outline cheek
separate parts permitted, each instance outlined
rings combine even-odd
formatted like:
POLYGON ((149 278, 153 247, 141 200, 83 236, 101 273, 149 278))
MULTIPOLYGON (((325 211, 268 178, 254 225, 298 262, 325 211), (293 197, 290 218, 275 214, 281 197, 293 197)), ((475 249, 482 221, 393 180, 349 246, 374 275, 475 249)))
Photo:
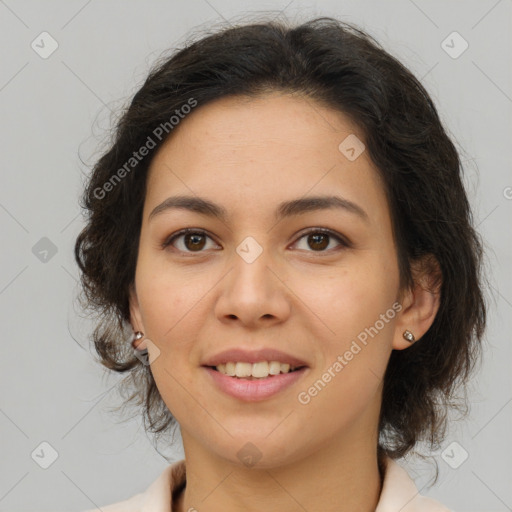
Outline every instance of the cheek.
MULTIPOLYGON (((158 356, 151 364, 151 371, 160 395, 166 406, 174 417, 180 422, 184 421, 190 415, 201 417, 201 408, 194 409, 196 401, 190 399, 190 390, 194 389, 194 376, 190 366, 199 327, 196 317, 205 314, 199 294, 191 291, 175 280, 148 278, 138 291, 143 320, 147 336, 158 348, 158 356)), ((200 397, 195 398, 201 402, 200 397)))
POLYGON ((301 390, 302 394, 298 399, 304 414, 309 415, 316 428, 333 432, 340 428, 347 428, 364 414, 377 414, 380 398, 379 394, 382 381, 391 351, 395 312, 392 308, 394 298, 389 285, 376 282, 375 276, 366 272, 359 274, 347 274, 330 282, 330 287, 324 287, 324 293, 311 298, 318 316, 329 329, 319 328, 316 338, 318 359, 318 366, 301 390))
POLYGON ((323 275, 319 274, 312 276, 303 274, 296 277, 294 289, 304 302, 330 330, 333 339, 344 339, 355 336, 367 327, 374 324, 393 304, 397 290, 397 277, 394 269, 388 268, 380 262, 370 258, 366 261, 362 258, 355 256, 352 263, 348 262, 343 268, 331 269, 323 275))
POLYGON ((201 306, 201 300, 211 287, 207 276, 202 276, 196 272, 192 273, 187 271, 187 268, 172 266, 167 263, 165 257, 151 255, 142 253, 139 258, 136 275, 136 287, 143 321, 149 337, 154 337, 155 342, 166 345, 180 338, 191 327, 183 328, 195 319, 201 306))
POLYGON ((347 398, 346 407, 350 407, 351 400, 368 400, 370 395, 374 393, 385 370, 391 350, 396 312, 393 306, 397 288, 397 273, 391 269, 385 270, 385 266, 375 258, 368 258, 368 263, 363 264, 361 259, 358 265, 351 265, 325 280, 312 286, 311 281, 305 278, 301 293, 305 293, 309 289, 308 303, 321 321, 317 333, 318 351, 321 355, 315 377, 320 376, 320 387, 324 393, 322 385, 330 389, 324 395, 327 408, 331 404, 339 404, 347 398))

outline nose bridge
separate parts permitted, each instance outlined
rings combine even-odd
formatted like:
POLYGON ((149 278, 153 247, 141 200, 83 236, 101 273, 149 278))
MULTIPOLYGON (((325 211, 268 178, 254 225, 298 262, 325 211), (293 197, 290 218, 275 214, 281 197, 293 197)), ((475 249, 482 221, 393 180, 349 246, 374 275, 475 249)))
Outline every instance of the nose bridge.
POLYGON ((236 317, 244 323, 251 324, 269 318, 282 320, 287 314, 289 309, 286 295, 281 282, 276 276, 271 251, 258 242, 254 237, 248 235, 236 248, 232 260, 232 268, 228 275, 225 282, 217 304, 216 311, 217 315, 222 318, 231 318, 236 317))
MULTIPOLYGON (((271 251, 266 247, 261 244, 252 236, 246 236, 235 249, 236 254, 233 259, 233 263, 234 267, 231 275, 232 285, 235 288, 241 299, 256 301, 261 301, 271 293, 272 283, 269 283, 272 272, 268 269, 272 264, 271 251)), ((261 242, 262 237, 259 237, 261 242)))

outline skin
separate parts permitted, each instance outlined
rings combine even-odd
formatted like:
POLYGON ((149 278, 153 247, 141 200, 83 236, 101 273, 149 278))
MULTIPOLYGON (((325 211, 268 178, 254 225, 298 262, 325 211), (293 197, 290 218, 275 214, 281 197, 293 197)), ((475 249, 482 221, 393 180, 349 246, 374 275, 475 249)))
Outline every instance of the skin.
POLYGON ((187 486, 173 505, 174 511, 248 511, 273 510, 374 511, 382 491, 377 462, 378 422, 384 373, 392 350, 404 350, 411 345, 401 335, 406 328, 419 339, 432 324, 439 305, 439 294, 426 291, 422 285, 425 276, 416 276, 416 287, 400 291, 396 247, 383 186, 366 150, 352 162, 337 147, 351 133, 365 140, 347 117, 303 97, 274 93, 254 98, 224 98, 198 108, 188 115, 154 156, 149 171, 134 288, 130 300, 132 327, 146 333, 140 348, 148 348, 152 372, 163 400, 180 425, 186 462, 187 486), (310 368, 292 387, 260 402, 245 402, 227 395, 214 386, 201 364, 208 357, 235 346, 252 350, 272 346, 305 360, 310 368), (398 300, 402 308, 307 405, 299 402, 296 396, 317 381, 366 327, 373 326, 398 300), (359 205, 367 214, 367 220, 342 209, 311 211, 275 222, 274 211, 280 202, 314 195, 339 195, 359 205), (149 213, 167 197, 181 194, 201 196, 221 205, 229 212, 227 222, 183 209, 172 209, 148 219, 149 213), (184 227, 207 230, 199 250, 182 236, 163 249, 161 243, 184 227), (248 235, 255 239, 264 252, 250 265, 235 250, 248 235), (348 248, 329 235, 319 244, 303 233, 308 228, 329 228, 350 241, 348 248), (236 453, 250 441, 262 455, 256 466, 247 467, 236 453))

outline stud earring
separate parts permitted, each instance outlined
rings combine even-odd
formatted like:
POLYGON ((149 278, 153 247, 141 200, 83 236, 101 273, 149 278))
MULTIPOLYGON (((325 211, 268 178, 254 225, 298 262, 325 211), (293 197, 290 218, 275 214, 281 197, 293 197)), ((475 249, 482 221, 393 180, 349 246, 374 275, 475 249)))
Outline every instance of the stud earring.
POLYGON ((407 330, 406 329, 403 333, 403 338, 407 340, 408 342, 412 343, 415 341, 415 337, 413 333, 411 331, 407 330))
POLYGON ((139 331, 135 332, 134 338, 131 343, 133 348, 136 349, 140 343, 139 339, 140 340, 143 338, 144 334, 144 333, 143 333, 139 331))

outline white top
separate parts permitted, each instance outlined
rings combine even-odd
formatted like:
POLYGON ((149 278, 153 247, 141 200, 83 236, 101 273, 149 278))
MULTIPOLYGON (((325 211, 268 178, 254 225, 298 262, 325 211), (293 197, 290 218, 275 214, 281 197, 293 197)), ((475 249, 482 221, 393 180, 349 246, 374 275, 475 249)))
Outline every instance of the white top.
MULTIPOLYGON (((453 512, 436 500, 420 495, 414 482, 405 470, 392 459, 388 457, 385 459, 386 467, 381 495, 375 512, 453 512)), ((157 479, 143 492, 135 495, 128 499, 95 509, 89 509, 82 512, 172 512, 172 494, 179 493, 184 486, 186 481, 185 460, 183 459, 166 467, 157 479)))

